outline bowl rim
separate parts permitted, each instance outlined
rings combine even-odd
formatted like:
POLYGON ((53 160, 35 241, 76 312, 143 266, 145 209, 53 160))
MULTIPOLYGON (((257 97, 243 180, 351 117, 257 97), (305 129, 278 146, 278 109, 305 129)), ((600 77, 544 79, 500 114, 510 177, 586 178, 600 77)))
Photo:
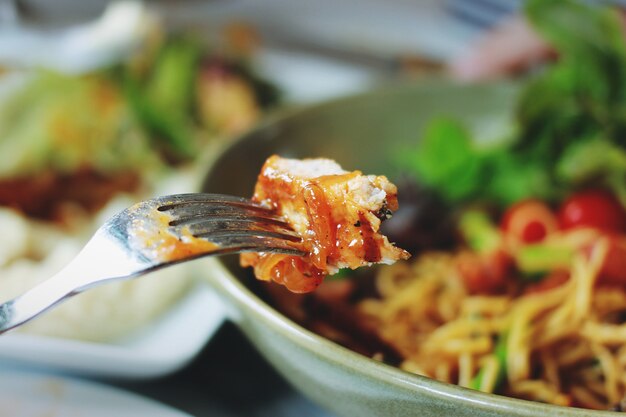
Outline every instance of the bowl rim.
MULTIPOLYGON (((624 415, 623 413, 606 410, 594 410, 568 406, 561 406, 487 393, 412 373, 365 356, 307 329, 280 312, 263 300, 241 282, 218 257, 207 260, 214 263, 209 270, 208 277, 212 287, 228 297, 234 306, 229 312, 229 317, 239 326, 247 318, 254 318, 262 320, 264 324, 282 335, 303 350, 310 351, 332 364, 380 382, 392 385, 409 394, 420 392, 431 398, 437 397, 449 400, 454 407, 467 407, 492 413, 522 417, 533 417, 544 415, 570 417, 624 415)), ((215 164, 236 145, 259 132, 276 126, 293 117, 337 105, 347 105, 351 102, 375 97, 381 94, 392 94, 407 85, 406 81, 373 88, 365 91, 316 102, 291 106, 270 113, 251 129, 238 136, 217 151, 208 163, 204 181, 211 177, 215 164)), ((502 88, 517 89, 517 83, 505 82, 466 85, 439 79, 429 79, 425 81, 414 81, 408 84, 418 91, 423 88, 438 88, 441 84, 459 89, 476 88, 502 88)))
POLYGON ((553 405, 487 393, 436 380, 431 378, 411 373, 360 354, 307 329, 276 310, 241 283, 218 259, 213 259, 217 265, 213 265, 210 276, 212 287, 228 297, 234 305, 234 311, 229 311, 229 317, 239 326, 245 319, 250 317, 262 320, 264 324, 290 341, 301 349, 312 352, 317 356, 334 365, 345 368, 351 373, 360 375, 392 385, 409 394, 420 392, 432 398, 437 397, 449 400, 454 407, 471 407, 476 410, 480 409, 492 413, 499 412, 509 416, 532 417, 544 415, 570 417, 623 415, 623 413, 553 405))

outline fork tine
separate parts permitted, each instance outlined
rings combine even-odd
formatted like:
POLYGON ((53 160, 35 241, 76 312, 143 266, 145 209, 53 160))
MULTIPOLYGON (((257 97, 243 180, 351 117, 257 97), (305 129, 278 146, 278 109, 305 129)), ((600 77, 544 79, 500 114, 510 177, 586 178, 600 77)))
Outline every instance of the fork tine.
POLYGON ((228 240, 232 237, 239 237, 243 238, 250 237, 266 237, 286 240, 292 242, 301 242, 301 239, 297 236, 282 233, 274 231, 264 230, 238 229, 221 230, 217 229, 215 230, 194 234, 194 237, 205 239, 217 244, 224 240, 228 240))
POLYGON ((220 219, 230 220, 243 219, 254 219, 255 221, 274 224, 277 226, 288 228, 289 226, 282 218, 271 213, 266 213, 255 211, 251 211, 245 208, 227 206, 223 207, 206 205, 202 207, 190 207, 184 210, 178 210, 174 212, 169 212, 172 219, 169 223, 169 226, 179 226, 196 223, 200 223, 208 219, 214 219, 217 221, 220 219))
POLYGON ((217 217, 213 218, 209 217, 191 224, 184 224, 183 227, 172 227, 174 232, 180 232, 187 231, 196 237, 205 237, 212 234, 221 233, 253 232, 270 234, 295 242, 301 242, 300 236, 293 231, 287 224, 281 225, 271 223, 267 223, 261 218, 233 218, 217 217))
POLYGON ((189 206, 196 205, 210 207, 212 204, 220 207, 227 206, 242 207, 257 211, 261 211, 270 213, 271 210, 246 198, 227 195, 195 193, 193 194, 183 194, 172 196, 157 207, 157 211, 171 211, 189 206))
POLYGON ((211 236, 209 240, 219 246, 219 250, 223 250, 235 248, 239 250, 262 252, 267 252, 274 251, 283 253, 288 252, 302 256, 304 252, 294 243, 279 237, 271 236, 265 236, 257 234, 225 234, 221 235, 211 236))
POLYGON ((247 252, 268 252, 299 256, 308 255, 296 233, 270 209, 240 197, 206 194, 189 194, 159 197, 137 203, 113 216, 99 228, 80 253, 60 272, 13 300, 0 304, 0 334, 26 322, 67 298, 114 279, 128 279, 171 265, 202 257, 247 252), (197 238, 206 240, 216 245, 197 245, 193 240, 186 240, 190 233, 197 238))
MULTIPOLYGON (((248 211, 247 209, 225 206, 216 206, 204 204, 199 205, 180 207, 167 212, 170 219, 168 226, 176 226, 200 222, 207 218, 240 218, 253 216, 260 217, 266 217, 262 214, 259 216, 256 212, 248 211)), ((275 218, 275 216, 270 216, 270 218, 275 218)))
POLYGON ((187 224, 200 223, 204 222, 208 218, 222 219, 226 220, 237 219, 250 219, 254 218, 265 223, 271 223, 284 228, 290 228, 290 226, 279 216, 269 209, 258 205, 248 200, 226 201, 211 199, 206 200, 184 201, 174 204, 170 202, 157 208, 158 211, 166 212, 170 217, 169 226, 179 226, 187 224))
POLYGON ((187 194, 183 195, 172 196, 158 206, 157 210, 167 213, 170 217, 169 225, 170 231, 179 236, 189 233, 194 237, 204 239, 214 243, 225 251, 236 246, 238 251, 245 251, 248 246, 250 251, 268 251, 268 249, 282 252, 289 251, 300 256, 304 253, 298 245, 303 239, 279 216, 270 209, 244 198, 225 195, 205 194, 187 194))
MULTIPOLYGON (((274 253, 298 256, 303 256, 305 253, 297 249, 284 247, 275 247, 264 245, 262 246, 258 245, 234 245, 229 247, 222 247, 212 252, 211 255, 215 256, 231 254, 237 254, 245 252, 259 252, 274 253)), ((199 254, 190 256, 189 259, 204 257, 207 254, 199 253, 199 254)))

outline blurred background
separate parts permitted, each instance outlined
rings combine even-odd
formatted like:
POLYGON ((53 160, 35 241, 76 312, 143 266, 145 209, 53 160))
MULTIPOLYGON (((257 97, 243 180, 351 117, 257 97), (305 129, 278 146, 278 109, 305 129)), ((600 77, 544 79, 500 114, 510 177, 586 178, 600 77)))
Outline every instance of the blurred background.
POLYGON ((43 64, 70 71, 81 71, 119 58, 141 39, 148 17, 158 19, 165 31, 186 30, 217 43, 228 41, 236 25, 242 32, 244 25, 250 32, 247 46, 254 52, 256 69, 284 89, 287 97, 294 100, 313 100, 361 88, 370 83, 413 73, 436 70, 437 66, 461 54, 478 36, 519 7, 519 1, 481 1, 477 3, 460 0, 395 0, 391 1, 357 0, 334 2, 325 0, 316 2, 269 0, 261 2, 242 0, 119 2, 94 1, 78 2, 63 0, 57 2, 4 0, 0 12, 1 41, 0 60, 6 64, 43 64), (81 33, 80 39, 72 38, 71 33, 81 33))
MULTIPOLYGON (((194 191, 205 160, 236 136, 273 112, 409 79, 450 76, 449 64, 466 54, 482 35, 515 12, 520 1, 366 0, 319 1, 267 0, 151 1, 0 0, 0 231, 0 294, 7 300, 48 276, 71 259, 98 222, 138 198, 167 192, 194 191)), ((81 296, 19 332, 0 339, 0 369, 31 376, 34 382, 4 395, 32 400, 42 380, 70 386, 94 380, 151 398, 193 416, 328 416, 292 389, 258 355, 234 326, 222 323, 224 314, 210 294, 188 297, 195 272, 185 270, 188 280, 181 279, 181 269, 172 276, 115 286, 81 296), (121 295, 128 298, 121 306, 111 301, 121 295)), ((63 393, 40 395, 39 407, 93 412, 96 403, 77 402, 68 389, 63 393)))

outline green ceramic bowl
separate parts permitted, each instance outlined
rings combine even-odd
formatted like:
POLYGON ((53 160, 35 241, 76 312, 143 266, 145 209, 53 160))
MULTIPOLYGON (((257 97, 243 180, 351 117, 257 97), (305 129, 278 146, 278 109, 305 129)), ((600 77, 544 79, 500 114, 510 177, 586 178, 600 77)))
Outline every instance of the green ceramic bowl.
MULTIPOLYGON (((443 82, 430 82, 411 85, 400 85, 290 111, 267 121, 235 142, 212 162, 203 191, 250 196, 260 168, 266 158, 275 153, 287 157, 329 157, 335 159, 347 170, 358 169, 370 174, 384 174, 393 179, 399 172, 390 162, 391 155, 407 144, 417 141, 424 127, 433 117, 447 115, 464 120, 486 137, 505 127, 514 97, 514 88, 508 85, 461 86, 443 82)), ((340 416, 353 417, 464 416, 605 416, 613 413, 552 406, 473 391, 408 373, 353 352, 303 328, 268 305, 246 284, 248 273, 239 267, 236 259, 210 259, 209 280, 230 308, 230 315, 264 356, 298 389, 309 398, 340 416)))

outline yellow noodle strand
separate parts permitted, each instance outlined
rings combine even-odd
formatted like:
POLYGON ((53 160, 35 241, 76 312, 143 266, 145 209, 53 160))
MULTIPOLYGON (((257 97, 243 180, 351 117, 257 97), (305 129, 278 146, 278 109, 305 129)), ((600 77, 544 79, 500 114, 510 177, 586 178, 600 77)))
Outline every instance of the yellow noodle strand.
POLYGON ((459 355, 458 364, 459 371, 458 384, 463 387, 470 387, 471 382, 474 372, 474 356, 467 352, 466 352, 459 355))
POLYGON ((621 398, 618 389, 618 385, 619 381, 616 373, 617 365, 611 352, 606 348, 597 344, 593 344, 592 349, 596 356, 603 371, 603 376, 606 395, 610 403, 614 404, 618 403, 621 398))

